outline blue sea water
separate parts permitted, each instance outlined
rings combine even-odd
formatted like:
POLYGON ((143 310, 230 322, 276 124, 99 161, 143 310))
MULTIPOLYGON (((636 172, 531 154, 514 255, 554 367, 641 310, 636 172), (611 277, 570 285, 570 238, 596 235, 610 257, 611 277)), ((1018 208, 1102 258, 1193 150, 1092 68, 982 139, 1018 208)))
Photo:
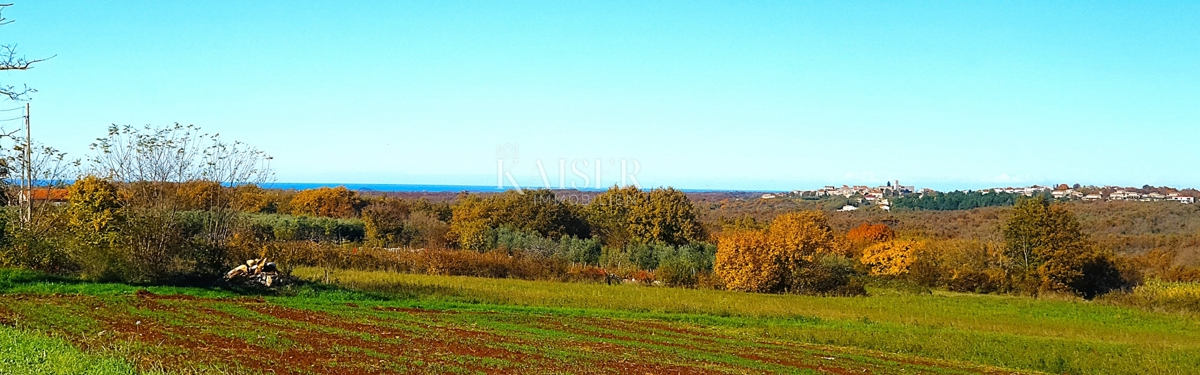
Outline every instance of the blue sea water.
MULTIPOLYGON (((278 182, 263 184, 262 187, 272 189, 291 189, 300 190, 324 187, 332 187, 343 186, 350 190, 363 191, 392 192, 500 192, 511 190, 511 187, 499 188, 495 186, 475 185, 443 185, 421 184, 377 184, 355 183, 303 183, 278 182)), ((686 192, 702 192, 721 191, 723 190, 700 189, 679 189, 686 192)), ((588 189, 576 189, 583 191, 604 191, 608 189, 586 188, 588 189)))
POLYGON ((299 183, 278 182, 262 184, 262 187, 270 189, 290 189, 301 190, 325 187, 332 187, 343 186, 350 190, 363 191, 394 192, 460 192, 464 191, 473 192, 501 192, 508 189, 499 189, 494 186, 470 185, 438 185, 416 184, 371 184, 349 183, 299 183))

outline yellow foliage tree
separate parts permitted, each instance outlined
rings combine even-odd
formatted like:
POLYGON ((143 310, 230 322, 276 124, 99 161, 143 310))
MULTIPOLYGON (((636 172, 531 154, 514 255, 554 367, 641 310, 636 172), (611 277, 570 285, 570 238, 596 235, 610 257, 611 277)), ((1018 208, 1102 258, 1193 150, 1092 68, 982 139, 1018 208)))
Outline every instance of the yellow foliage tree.
POLYGON ((823 278, 824 272, 813 272, 819 267, 819 258, 840 253, 844 246, 835 236, 823 213, 816 210, 784 214, 776 218, 767 230, 735 230, 724 234, 719 238, 714 270, 730 290, 757 292, 776 292, 789 290, 795 292, 825 292, 818 290, 809 290, 819 284, 822 289, 828 284, 825 280, 806 280, 815 277, 823 278))
POLYGON ((334 188, 324 187, 300 191, 293 197, 290 205, 294 214, 342 218, 356 217, 356 208, 360 201, 357 193, 349 190, 342 186, 334 188))
POLYGON ((804 263, 813 261, 817 255, 839 253, 843 247, 837 240, 824 214, 819 211, 804 211, 780 215, 772 222, 769 228, 769 235, 778 258, 784 263, 793 267, 804 263))
POLYGON ((892 240, 875 244, 864 249, 860 262, 870 267, 870 273, 873 275, 896 276, 908 273, 909 269, 917 259, 917 253, 926 246, 922 241, 902 240, 892 240))
POLYGON ((749 230, 741 230, 724 233, 720 238, 713 271, 724 281, 726 288, 730 290, 752 292, 769 292, 777 290, 781 280, 782 271, 779 262, 775 259, 767 234, 761 231, 749 230))
POLYGON ((448 235, 448 240, 457 244, 462 248, 482 251, 487 249, 487 232, 490 227, 491 217, 489 203, 475 194, 459 195, 458 201, 452 208, 452 217, 448 235))
POLYGON ((276 208, 276 203, 266 190, 256 185, 250 184, 239 186, 233 189, 232 207, 239 211, 251 213, 256 213, 273 212, 276 208))
POLYGON ((114 225, 119 219, 120 202, 118 198, 117 187, 109 181, 89 175, 77 181, 68 188, 69 214, 69 224, 74 230, 94 234, 108 233, 114 230, 114 225))
POLYGON ((206 210, 221 207, 226 205, 222 198, 223 188, 219 182, 202 180, 193 180, 178 185, 177 190, 178 195, 182 208, 186 210, 206 210))

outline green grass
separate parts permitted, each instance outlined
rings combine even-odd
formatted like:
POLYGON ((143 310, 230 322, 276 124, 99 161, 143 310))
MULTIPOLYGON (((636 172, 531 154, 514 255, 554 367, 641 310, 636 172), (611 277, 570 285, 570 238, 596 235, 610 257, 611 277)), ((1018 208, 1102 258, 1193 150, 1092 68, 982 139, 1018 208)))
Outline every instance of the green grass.
MULTIPOLYGON (((1200 321, 1195 314, 1161 312, 1086 301, 935 292, 915 293, 891 286, 871 288, 869 297, 812 297, 653 287, 399 274, 383 272, 334 271, 335 286, 303 284, 266 297, 219 289, 150 287, 82 282, 0 269, 0 339, 0 358, 44 358, 17 373, 131 373, 133 369, 179 373, 266 373, 290 370, 306 373, 372 371, 435 373, 622 373, 667 372, 675 365, 695 371, 730 373, 806 373, 836 371, 883 373, 992 373, 1033 372, 1095 374, 1189 374, 1200 370, 1200 321), (262 358, 246 359, 222 347, 252 347, 262 358), (308 358, 299 365, 292 358, 308 358)), ((296 269, 295 275, 314 279, 323 275, 323 269, 296 269)))
POLYGON ((39 332, 8 327, 0 325, 0 375, 53 374, 73 375, 78 374, 136 374, 134 368, 130 363, 117 358, 85 354, 63 339, 51 337, 39 332))
MULTIPOLYGON (((349 288, 424 301, 431 304, 452 302, 485 306, 515 306, 558 309, 559 314, 575 309, 578 314, 609 316, 651 316, 661 319, 718 326, 730 333, 808 343, 841 346, 1004 367, 1059 373, 1195 373, 1200 366, 1200 319, 1190 314, 1164 313, 1076 300, 1051 300, 1022 297, 952 293, 912 294, 873 288, 869 297, 823 297, 759 294, 621 285, 567 283, 402 274, 379 272, 335 271, 336 282, 349 288)), ((322 269, 298 269, 295 274, 304 277, 318 277, 322 269)))
MULTIPOLYGON (((429 373, 652 373, 675 372, 734 373, 798 373, 845 372, 953 374, 995 372, 1000 369, 850 348, 805 344, 742 331, 749 327, 745 318, 613 310, 523 306, 470 303, 427 294, 420 297, 375 291, 360 291, 309 284, 270 297, 242 296, 233 291, 197 288, 150 288, 162 294, 141 293, 142 287, 118 284, 92 284, 0 269, 0 318, 6 330, 24 333, 15 339, 21 345, 40 345, 36 335, 58 336, 58 348, 47 356, 54 362, 101 365, 113 357, 127 374, 134 366, 143 371, 177 373, 368 373, 382 371, 429 373)), ((53 373, 40 367, 25 373, 53 373)), ((82 373, 89 369, 67 369, 65 373, 82 373)), ((106 367, 97 373, 115 373, 106 367)))

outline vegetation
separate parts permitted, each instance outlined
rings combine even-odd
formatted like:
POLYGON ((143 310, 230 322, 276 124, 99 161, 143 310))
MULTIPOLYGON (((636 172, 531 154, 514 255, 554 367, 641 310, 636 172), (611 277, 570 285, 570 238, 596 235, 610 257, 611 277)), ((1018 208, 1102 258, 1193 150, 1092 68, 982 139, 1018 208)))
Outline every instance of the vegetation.
MULTIPOLYGON (((245 339, 233 332, 213 333, 173 322, 204 321, 206 326, 233 328, 259 324, 298 325, 246 313, 217 320, 196 317, 210 312, 253 308, 226 289, 162 289, 154 285, 214 287, 224 271, 246 259, 266 257, 287 273, 336 282, 356 292, 305 285, 272 298, 271 303, 316 314, 367 320, 365 331, 395 328, 377 319, 387 308, 486 309, 508 311, 505 318, 475 317, 473 322, 502 328, 485 333, 501 338, 548 328, 512 322, 558 320, 590 331, 563 333, 572 340, 597 333, 665 335, 677 328, 621 331, 649 320, 710 327, 723 340, 746 335, 757 337, 724 352, 667 350, 656 346, 630 346, 673 361, 706 360, 706 370, 790 371, 815 365, 790 354, 745 354, 764 345, 796 345, 787 350, 843 351, 850 347, 866 362, 889 361, 908 355, 950 361, 932 367, 961 369, 959 361, 1036 371, 1118 373, 1138 368, 1172 371, 1195 360, 1194 343, 1180 338, 1164 349, 1146 345, 1165 331, 1126 324, 1090 332, 1082 323, 1112 324, 1112 314, 1144 314, 1155 328, 1190 320, 1197 309, 1194 283, 1200 272, 1186 257, 1200 247, 1200 212, 1191 207, 1159 206, 1163 212, 1147 212, 1140 206, 1072 204, 1038 197, 1016 199, 1012 207, 986 207, 967 211, 899 210, 826 213, 820 200, 770 206, 755 200, 762 212, 739 211, 743 201, 725 199, 717 207, 673 189, 612 188, 587 201, 565 201, 548 189, 460 195, 445 202, 354 192, 342 187, 292 191, 264 189, 254 184, 270 175, 265 154, 238 142, 226 143, 193 127, 177 125, 159 128, 112 127, 95 145, 87 168, 69 185, 66 204, 37 203, 24 212, 12 207, 1 212, 0 266, 43 272, 0 283, 9 292, 69 291, 90 295, 59 303, 53 296, 0 309, 0 322, 18 322, 1 333, 50 348, 60 338, 80 345, 78 353, 56 348, 67 370, 73 358, 93 358, 120 372, 131 367, 117 358, 174 358, 146 348, 135 327, 127 346, 94 348, 83 325, 96 324, 127 332, 116 318, 121 308, 76 311, 77 306, 122 306, 147 299, 170 308, 144 316, 154 322, 169 314, 173 320, 156 327, 160 339, 188 334, 226 340, 245 339), (112 296, 109 291, 129 291, 128 283, 170 293, 204 295, 201 309, 180 308, 171 298, 112 296), (371 303, 385 310, 348 310, 326 303, 329 298, 371 303), (538 280, 474 281, 476 290, 453 285, 454 277, 538 280), (1004 323, 967 322, 962 319, 1014 309, 1020 313, 991 316, 1004 323), (1080 307, 1096 313, 1077 322, 1055 318, 1080 307), (1131 352, 1150 359, 1126 367, 1111 360, 1131 352), (81 316, 82 325, 54 317, 60 307, 81 316), (1025 311, 1050 322, 1032 324, 1043 331, 1028 331, 1015 323, 1033 320, 1025 311), (581 313, 613 321, 574 321, 581 313), (1030 353, 1034 347, 1051 349, 1050 354, 1030 353), (961 292, 1006 295, 969 297, 961 292)), ((313 337, 302 328, 248 343, 277 349, 313 337)), ((461 357, 426 369, 505 372, 515 367, 462 364, 461 357)), ((46 147, 41 175, 54 176, 66 159, 46 147)), ((335 359, 339 345, 315 346, 315 351, 335 359)), ((439 339, 479 351, 475 343, 447 336, 439 339)), ((695 347, 702 336, 688 333, 675 338, 695 347)), ((346 329, 342 338, 369 347, 380 342, 363 343, 346 329)), ((545 353, 546 348, 532 345, 520 353, 545 353)), ((156 370, 137 360, 133 362, 141 370, 156 370)), ((190 364, 218 372, 233 370, 190 364)), ((436 317, 427 326, 450 322, 436 317)), ((570 369, 533 366, 550 372, 570 369)))
POLYGON ((851 284, 852 265, 843 256, 843 247, 827 224, 824 215, 819 212, 810 211, 783 215, 776 219, 767 230, 744 230, 727 233, 720 239, 715 261, 715 269, 729 290, 756 292, 786 292, 808 294, 852 295, 865 293, 859 285, 851 284))
POLYGON ((1019 200, 1012 216, 1005 225, 1004 232, 1006 241, 1004 253, 1009 272, 1016 287, 1029 291, 1036 290, 1074 293, 1089 299, 1112 290, 1124 287, 1131 282, 1124 279, 1110 255, 1094 248, 1086 239, 1076 218, 1062 204, 1052 204, 1045 197, 1019 200))
POLYGON ((939 192, 917 196, 910 196, 898 197, 892 200, 892 207, 900 209, 949 211, 954 210, 969 210, 978 208, 1000 206, 1013 206, 1023 194, 972 191, 968 192, 956 191, 945 193, 939 192))
POLYGON ((0 271, 0 318, 15 324, 5 332, 56 338, 86 349, 48 353, 49 362, 61 355, 112 359, 118 369, 93 373, 125 373, 121 358, 145 371, 232 373, 317 371, 336 367, 342 371, 625 372, 667 372, 675 365, 704 366, 690 371, 725 371, 763 373, 804 373, 815 367, 880 373, 923 372, 941 373, 1034 372, 1098 374, 1186 373, 1200 362, 1196 315, 1162 312, 1083 301, 938 292, 912 293, 889 287, 868 287, 871 297, 829 297, 759 294, 712 290, 440 276, 299 268, 294 274, 313 280, 328 278, 348 289, 301 285, 276 296, 245 298, 223 290, 83 283, 20 272, 0 271), (217 349, 230 346, 255 348, 251 357, 217 349), (363 354, 378 353, 373 361, 361 361, 363 354), (182 355, 201 351, 208 356, 182 355))

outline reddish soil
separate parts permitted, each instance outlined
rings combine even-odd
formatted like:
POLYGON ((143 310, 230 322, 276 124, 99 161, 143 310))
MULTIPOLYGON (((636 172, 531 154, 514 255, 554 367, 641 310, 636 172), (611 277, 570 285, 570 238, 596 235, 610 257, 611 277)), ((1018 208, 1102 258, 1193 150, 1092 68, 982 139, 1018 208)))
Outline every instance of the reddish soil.
POLYGON ((766 368, 843 374, 880 371, 920 373, 919 367, 945 366, 931 361, 878 357, 884 363, 909 369, 888 369, 873 363, 823 359, 813 353, 837 353, 833 348, 722 336, 704 328, 651 320, 571 317, 513 313, 463 312, 337 303, 316 311, 280 305, 260 298, 234 298, 220 299, 158 295, 141 290, 133 296, 119 297, 12 295, 0 296, 0 324, 60 332, 86 351, 103 351, 122 347, 120 353, 144 368, 193 369, 199 366, 214 366, 236 372, 291 374, 329 373, 346 374, 426 373, 462 372, 492 374, 531 373, 628 374, 703 374, 730 371, 741 373, 766 373, 766 368), (737 358, 770 367, 750 368, 718 358, 737 358))

